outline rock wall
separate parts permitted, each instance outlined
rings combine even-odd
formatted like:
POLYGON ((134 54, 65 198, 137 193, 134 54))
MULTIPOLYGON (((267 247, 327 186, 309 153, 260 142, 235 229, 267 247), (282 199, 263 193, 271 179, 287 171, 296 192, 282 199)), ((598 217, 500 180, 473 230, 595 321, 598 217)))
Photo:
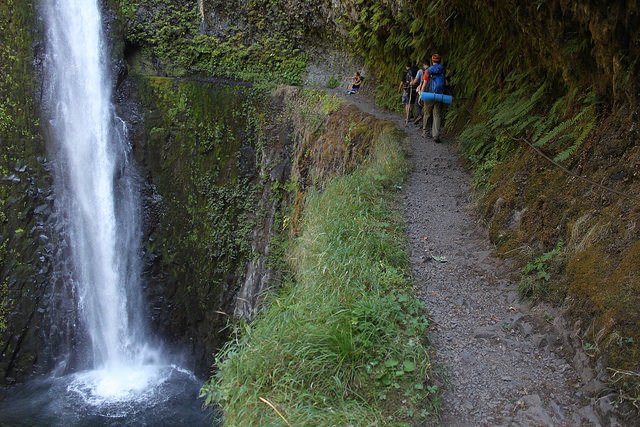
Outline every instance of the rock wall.
POLYGON ((52 301, 52 285, 50 279, 56 240, 49 221, 53 207, 53 200, 45 146, 40 123, 37 101, 40 95, 42 51, 40 43, 41 33, 37 20, 35 6, 30 2, 8 0, 0 4, 0 156, 0 287, 0 385, 22 380, 26 376, 47 371, 56 362, 44 356, 50 349, 60 344, 56 330, 46 326, 45 320, 56 308, 52 301))
POLYGON ((134 152, 147 183, 144 193, 146 236, 144 257, 146 293, 150 302, 153 328, 192 361, 198 373, 207 373, 214 353, 226 340, 226 326, 234 315, 250 317, 256 312, 259 296, 269 284, 273 273, 266 263, 274 218, 281 201, 271 190, 273 183, 284 182, 288 177, 287 133, 269 124, 278 108, 266 92, 254 97, 256 93, 246 84, 219 80, 177 79, 139 74, 133 67, 133 73, 121 90, 123 98, 136 100, 140 105, 127 113, 133 126, 134 152))

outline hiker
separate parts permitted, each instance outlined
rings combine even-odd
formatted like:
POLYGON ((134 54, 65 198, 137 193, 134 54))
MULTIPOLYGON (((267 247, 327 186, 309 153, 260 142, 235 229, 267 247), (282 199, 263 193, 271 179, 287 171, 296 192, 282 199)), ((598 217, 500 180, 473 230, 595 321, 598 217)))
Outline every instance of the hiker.
POLYGON ((414 124, 418 124, 422 118, 422 102, 420 98, 421 89, 430 64, 427 60, 422 61, 422 66, 415 75, 415 78, 412 84, 415 88, 416 93, 415 100, 415 106, 414 108, 415 118, 413 122, 414 124))
MULTIPOLYGON (((431 58, 432 64, 423 76, 423 83, 421 87, 421 92, 426 92, 439 94, 443 94, 446 84, 445 69, 441 62, 440 54, 434 53, 431 58)), ((434 101, 426 101, 423 108, 424 113, 423 120, 423 137, 426 137, 426 130, 429 117, 433 114, 432 132, 431 135, 436 143, 440 143, 440 129, 442 109, 442 103, 434 101)))
POLYGON ((346 92, 349 94, 354 94, 358 92, 363 81, 360 71, 356 71, 355 75, 353 76, 352 81, 351 88, 346 92))
POLYGON ((411 68, 411 64, 407 63, 405 66, 405 69, 401 75, 399 89, 402 93, 402 102, 405 107, 405 125, 409 124, 408 123, 409 119, 412 109, 415 96, 414 86, 412 84, 414 80, 414 76, 411 68))

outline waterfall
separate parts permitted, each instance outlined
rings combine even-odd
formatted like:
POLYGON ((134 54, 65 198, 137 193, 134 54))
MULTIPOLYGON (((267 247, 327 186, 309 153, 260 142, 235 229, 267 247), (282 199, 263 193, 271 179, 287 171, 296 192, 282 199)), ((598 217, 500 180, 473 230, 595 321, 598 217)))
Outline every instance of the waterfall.
POLYGON ((55 167, 56 206, 60 217, 62 232, 69 248, 69 260, 66 275, 73 289, 81 334, 88 337, 85 350, 77 356, 92 373, 89 377, 95 394, 118 395, 145 386, 153 375, 153 366, 160 363, 158 355, 149 341, 141 295, 140 271, 141 211, 137 177, 131 159, 125 124, 117 117, 112 100, 112 80, 109 69, 109 61, 98 0, 45 0, 43 16, 47 30, 46 37, 45 115, 48 119, 55 167))
POLYGON ((41 16, 45 26, 46 53, 44 67, 43 114, 53 170, 57 237, 57 259, 51 282, 55 289, 49 305, 51 328, 42 328, 54 344, 51 357, 61 365, 50 375, 0 392, 0 425, 7 425, 199 425, 211 425, 212 420, 202 408, 198 395, 202 382, 190 371, 176 364, 182 358, 179 353, 165 355, 147 327, 147 316, 142 299, 141 278, 142 217, 140 179, 134 164, 124 122, 117 116, 113 102, 112 78, 109 68, 109 47, 105 41, 99 0, 41 0, 41 16))

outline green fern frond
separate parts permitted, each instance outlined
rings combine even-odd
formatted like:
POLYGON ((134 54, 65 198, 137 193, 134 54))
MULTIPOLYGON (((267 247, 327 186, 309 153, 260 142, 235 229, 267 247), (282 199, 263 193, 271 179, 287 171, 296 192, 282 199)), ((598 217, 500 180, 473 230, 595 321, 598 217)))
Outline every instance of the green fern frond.
POLYGON ((587 125, 579 136, 576 140, 571 146, 555 156, 554 160, 557 162, 561 162, 566 160, 574 154, 578 149, 586 140, 588 136, 595 126, 595 121, 587 125))
POLYGON ((575 116, 574 118, 564 121, 536 140, 534 140, 534 145, 537 147, 542 147, 548 144, 552 140, 560 135, 568 129, 576 122, 574 122, 575 116))

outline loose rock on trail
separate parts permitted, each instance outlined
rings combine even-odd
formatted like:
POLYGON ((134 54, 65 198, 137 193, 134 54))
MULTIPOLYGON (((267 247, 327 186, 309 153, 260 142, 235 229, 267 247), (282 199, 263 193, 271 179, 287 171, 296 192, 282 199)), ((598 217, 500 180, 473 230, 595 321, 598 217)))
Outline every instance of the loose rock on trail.
POLYGON ((380 110, 363 96, 347 96, 348 101, 367 113, 395 123, 406 131, 409 157, 414 166, 403 193, 403 210, 406 220, 416 292, 425 301, 432 324, 429 335, 434 351, 433 362, 444 390, 440 424, 454 426, 495 425, 620 425, 612 414, 611 399, 607 397, 596 399, 593 395, 602 391, 605 385, 591 368, 588 358, 578 348, 570 364, 563 355, 571 334, 555 308, 520 303, 516 289, 514 269, 509 262, 497 258, 473 211, 470 177, 460 163, 455 146, 445 139, 441 145, 421 136, 421 130, 411 124, 406 128, 400 115, 380 110))

